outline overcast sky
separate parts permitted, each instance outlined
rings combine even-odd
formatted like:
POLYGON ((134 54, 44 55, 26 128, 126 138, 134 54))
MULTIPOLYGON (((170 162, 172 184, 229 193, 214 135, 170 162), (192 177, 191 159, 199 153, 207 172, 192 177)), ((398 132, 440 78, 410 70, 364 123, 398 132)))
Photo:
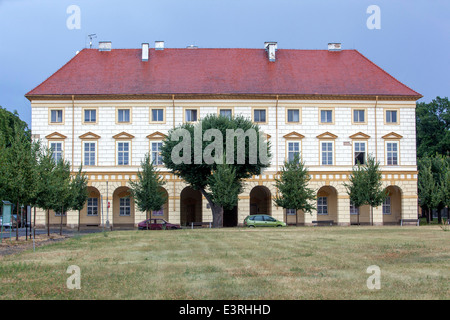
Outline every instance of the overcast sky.
POLYGON ((30 102, 23 96, 60 68, 80 50, 89 45, 88 34, 95 34, 94 47, 102 40, 112 41, 113 48, 139 48, 142 42, 149 42, 152 47, 155 40, 164 40, 166 47, 182 48, 192 44, 202 47, 215 48, 263 48, 264 41, 277 41, 279 49, 326 49, 329 42, 341 42, 344 49, 356 49, 393 76, 425 97, 420 100, 428 102, 437 96, 450 97, 450 1, 446 0, 279 0, 117 0, 0 0, 0 105, 12 111, 17 110, 24 121, 31 123, 30 102), (371 4, 380 8, 380 29, 370 29, 367 25, 367 20, 373 25, 376 21, 372 19, 374 12, 366 13, 371 4), (79 20, 72 20, 74 12, 67 9, 74 4, 80 9, 79 20))

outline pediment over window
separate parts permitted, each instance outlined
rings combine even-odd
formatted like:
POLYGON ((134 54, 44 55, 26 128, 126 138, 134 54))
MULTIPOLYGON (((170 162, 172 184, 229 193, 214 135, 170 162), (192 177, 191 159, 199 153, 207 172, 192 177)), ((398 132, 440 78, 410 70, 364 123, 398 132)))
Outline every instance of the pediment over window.
POLYGON ((158 132, 155 132, 147 136, 148 139, 153 140, 162 140, 166 138, 168 136, 162 133, 157 131, 158 132))
POLYGON ((294 131, 294 132, 289 133, 283 136, 283 138, 288 139, 303 139, 305 136, 301 134, 294 131))
POLYGON ((47 140, 51 140, 54 139, 52 140, 59 139, 57 140, 65 139, 68 137, 64 135, 57 132, 55 132, 50 134, 45 137, 47 140))
POLYGON ((384 139, 393 139, 397 140, 402 138, 404 137, 394 132, 392 132, 387 134, 381 137, 384 139))
POLYGON ((101 138, 100 136, 96 134, 91 132, 88 132, 84 134, 79 136, 80 139, 85 140, 91 139, 92 140, 96 140, 101 138))
POLYGON ((370 137, 370 136, 361 132, 359 132, 354 134, 348 137, 351 139, 369 139, 370 137))
POLYGON ((324 132, 326 133, 323 133, 317 136, 318 139, 335 139, 339 136, 337 136, 329 132, 324 132))
POLYGON ((125 132, 122 132, 118 134, 113 136, 114 139, 127 139, 127 140, 135 138, 134 136, 125 132))

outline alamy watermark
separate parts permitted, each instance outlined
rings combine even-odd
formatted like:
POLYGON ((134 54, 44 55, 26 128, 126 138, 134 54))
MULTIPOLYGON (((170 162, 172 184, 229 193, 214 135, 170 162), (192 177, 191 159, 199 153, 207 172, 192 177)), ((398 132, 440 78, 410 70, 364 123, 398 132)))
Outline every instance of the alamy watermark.
POLYGON ((381 288, 381 270, 379 266, 375 265, 372 265, 367 268, 366 273, 373 274, 367 279, 366 284, 368 289, 373 290, 375 289, 378 290, 381 288))
POLYGON ((72 265, 67 268, 66 273, 70 274, 72 275, 67 278, 66 283, 67 288, 71 290, 76 289, 81 289, 81 270, 79 266, 75 265, 72 265))
POLYGON ((171 141, 180 141, 172 150, 171 155, 171 159, 174 164, 208 164, 223 164, 225 159, 226 164, 257 164, 270 165, 270 158, 268 154, 268 145, 264 134, 251 128, 246 131, 242 129, 226 129, 225 138, 219 129, 208 129, 202 134, 201 122, 194 128, 193 147, 193 161, 192 158, 192 136, 189 130, 182 128, 175 129, 170 136, 171 141), (212 142, 207 145, 203 150, 203 142, 212 142), (225 151, 224 148, 224 140, 225 142, 225 151))
POLYGON ((366 25, 368 29, 372 30, 377 29, 381 29, 381 10, 379 6, 375 5, 371 5, 367 8, 366 12, 367 14, 371 14, 368 18, 366 22, 366 25))
POLYGON ((81 10, 79 6, 75 5, 71 5, 67 7, 66 13, 70 15, 67 19, 66 21, 66 25, 69 30, 80 29, 81 29, 81 10))

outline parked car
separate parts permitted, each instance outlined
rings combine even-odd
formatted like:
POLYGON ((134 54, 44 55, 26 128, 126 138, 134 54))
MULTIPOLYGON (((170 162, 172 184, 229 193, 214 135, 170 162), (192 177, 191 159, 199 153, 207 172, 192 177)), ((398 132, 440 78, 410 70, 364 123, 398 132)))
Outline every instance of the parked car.
POLYGON ((141 230, 148 230, 146 229, 153 230, 162 230, 167 229, 165 230, 176 229, 181 229, 181 226, 178 224, 173 224, 168 222, 163 219, 148 219, 143 221, 138 224, 138 229, 141 230))
POLYGON ((261 214, 256 214, 258 215, 253 215, 247 216, 244 220, 244 226, 251 227, 286 227, 287 225, 285 222, 277 220, 269 215, 261 214))

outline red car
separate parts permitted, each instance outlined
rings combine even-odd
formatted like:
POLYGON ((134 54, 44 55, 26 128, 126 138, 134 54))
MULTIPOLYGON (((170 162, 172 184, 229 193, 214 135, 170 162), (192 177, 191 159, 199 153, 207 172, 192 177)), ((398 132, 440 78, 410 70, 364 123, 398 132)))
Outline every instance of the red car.
POLYGON ((173 224, 168 222, 163 219, 150 219, 143 221, 138 224, 138 229, 141 230, 166 230, 181 229, 181 226, 177 224, 173 224))

